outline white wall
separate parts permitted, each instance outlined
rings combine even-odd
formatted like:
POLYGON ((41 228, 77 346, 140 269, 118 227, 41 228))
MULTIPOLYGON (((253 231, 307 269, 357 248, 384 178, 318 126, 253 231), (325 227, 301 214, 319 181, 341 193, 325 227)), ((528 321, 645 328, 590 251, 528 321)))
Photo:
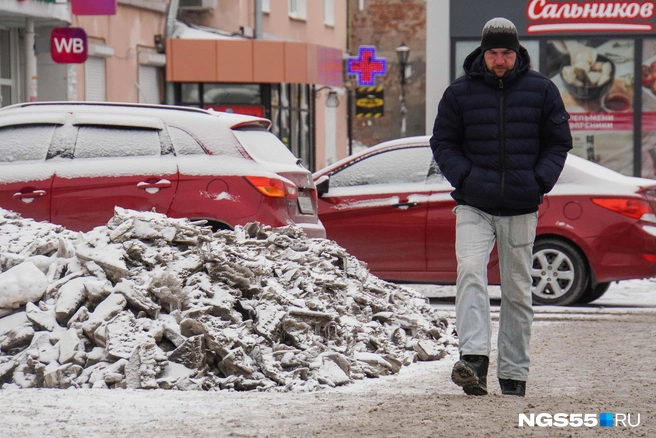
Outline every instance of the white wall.
POLYGON ((427 31, 426 44, 426 124, 426 134, 432 134, 433 126, 438 104, 444 91, 450 83, 450 74, 451 70, 450 61, 450 27, 449 23, 450 11, 450 0, 427 0, 427 20, 426 27, 427 31))

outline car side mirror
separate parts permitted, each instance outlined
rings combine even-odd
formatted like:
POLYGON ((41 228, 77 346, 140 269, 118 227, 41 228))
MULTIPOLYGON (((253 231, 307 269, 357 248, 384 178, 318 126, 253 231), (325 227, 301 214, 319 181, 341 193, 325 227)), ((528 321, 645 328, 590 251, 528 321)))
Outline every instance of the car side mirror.
POLYGON ((329 183, 330 179, 329 175, 322 175, 322 176, 318 178, 315 182, 318 197, 320 198, 329 191, 329 183))

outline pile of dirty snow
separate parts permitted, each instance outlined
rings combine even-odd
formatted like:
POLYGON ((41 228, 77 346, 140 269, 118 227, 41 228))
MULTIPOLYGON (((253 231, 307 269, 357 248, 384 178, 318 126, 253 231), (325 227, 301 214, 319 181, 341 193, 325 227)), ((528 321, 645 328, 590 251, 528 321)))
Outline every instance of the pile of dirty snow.
POLYGON ((393 374, 416 361, 437 360, 457 351, 452 323, 427 304, 424 296, 412 290, 380 280, 369 273, 365 266, 330 239, 308 239, 298 227, 268 228, 255 223, 229 231, 212 232, 211 228, 183 219, 172 219, 156 213, 117 209, 109 224, 86 233, 75 233, 55 225, 24 219, 15 213, 0 209, 0 384, 4 388, 135 388, 307 391, 350 383, 355 379, 393 374))

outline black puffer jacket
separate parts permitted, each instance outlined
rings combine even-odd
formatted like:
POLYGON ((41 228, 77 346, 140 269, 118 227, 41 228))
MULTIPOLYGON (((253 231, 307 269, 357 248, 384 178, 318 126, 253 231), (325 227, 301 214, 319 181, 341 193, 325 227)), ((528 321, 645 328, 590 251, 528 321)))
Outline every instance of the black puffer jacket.
POLYGON ((500 79, 486 70, 482 51, 478 48, 466 58, 464 65, 466 75, 456 80, 447 88, 439 105, 430 144, 436 161, 445 176, 455 189, 451 196, 461 204, 466 204, 496 215, 508 215, 523 214, 537 210, 543 195, 551 190, 559 177, 568 152, 572 147, 572 139, 568 123, 569 115, 566 111, 557 88, 547 77, 530 69, 530 58, 525 48, 521 47, 513 71, 500 79))

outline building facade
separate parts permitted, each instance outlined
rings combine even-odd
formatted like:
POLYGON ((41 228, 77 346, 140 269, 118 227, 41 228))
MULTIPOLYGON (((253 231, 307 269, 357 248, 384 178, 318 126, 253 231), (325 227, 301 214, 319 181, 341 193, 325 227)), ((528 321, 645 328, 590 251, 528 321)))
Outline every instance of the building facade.
POLYGON ((464 58, 480 43, 481 30, 488 20, 501 15, 514 22, 518 30, 521 44, 529 51, 533 68, 549 77, 559 89, 571 118, 570 125, 574 140, 573 153, 627 175, 656 178, 656 39, 654 35, 656 4, 653 0, 617 0, 613 2, 598 0, 500 0, 493 2, 474 0, 443 1, 442 9, 434 5, 428 8, 428 23, 440 21, 446 12, 449 21, 448 26, 440 26, 440 31, 428 36, 427 45, 448 40, 448 56, 430 61, 426 69, 430 83, 426 107, 433 119, 439 98, 449 82, 461 75, 464 58))

